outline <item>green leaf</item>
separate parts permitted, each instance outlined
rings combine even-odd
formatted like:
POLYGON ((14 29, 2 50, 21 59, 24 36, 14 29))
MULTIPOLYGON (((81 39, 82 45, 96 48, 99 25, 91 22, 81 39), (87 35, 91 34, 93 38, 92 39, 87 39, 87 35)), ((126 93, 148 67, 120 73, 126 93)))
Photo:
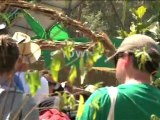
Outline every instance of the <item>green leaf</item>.
POLYGON ((68 103, 67 93, 65 91, 62 96, 64 103, 64 105, 67 105, 68 103))
POLYGON ((40 88, 41 85, 40 80, 40 76, 38 71, 36 70, 32 71, 27 71, 25 76, 26 80, 26 81, 29 85, 32 97, 34 95, 35 95, 36 92, 38 88, 40 88))
POLYGON ((84 67, 84 57, 82 55, 80 58, 79 65, 80 69, 84 67))
POLYGON ((73 42, 67 41, 67 45, 63 48, 63 52, 67 59, 70 60, 71 56, 72 58, 72 53, 74 49, 74 45, 73 42))
POLYGON ((100 106, 99 107, 99 102, 100 96, 96 96, 92 103, 91 102, 91 106, 94 110, 93 116, 93 120, 96 120, 97 110, 99 110, 100 106))
POLYGON ((72 65, 71 68, 70 72, 69 77, 68 79, 71 85, 73 84, 77 76, 77 69, 75 65, 72 65))
POLYGON ((58 76, 59 72, 64 65, 64 57, 62 52, 58 50, 57 52, 56 50, 52 56, 51 68, 51 72, 53 79, 53 80, 57 82, 58 80, 58 76))
POLYGON ((30 26, 37 36, 37 38, 46 39, 47 37, 46 31, 45 30, 41 24, 40 25, 39 21, 37 21, 31 14, 30 15, 28 11, 24 10, 23 9, 23 14, 25 19, 26 19, 27 22, 30 26))
MULTIPOLYGON (((93 67, 94 63, 93 56, 89 55, 87 59, 86 58, 86 62, 85 67, 89 70, 93 67)), ((95 55, 94 54, 94 56, 95 56, 95 55)))
POLYGON ((4 20, 5 20, 5 21, 9 26, 11 23, 7 13, 0 13, 0 17, 4 20))
POLYGON ((96 62, 101 56, 102 58, 102 56, 104 52, 104 48, 102 43, 100 42, 98 42, 93 49, 93 52, 92 57, 94 62, 96 62))
POLYGON ((68 99, 69 107, 70 105, 71 109, 75 109, 75 105, 76 105, 74 96, 72 95, 70 95, 68 99))
POLYGON ((103 82, 99 82, 93 85, 97 88, 99 88, 103 86, 103 82))
POLYGON ((146 49, 144 46, 142 50, 136 50, 135 55, 135 56, 139 62, 139 66, 138 64, 139 69, 145 70, 145 63, 148 61, 152 61, 152 59, 146 51, 146 49))
POLYGON ((82 71, 81 69, 81 76, 80 74, 81 84, 85 83, 84 82, 84 80, 87 74, 87 71, 83 69, 82 71))
POLYGON ((57 23, 59 24, 54 25, 49 31, 49 35, 50 39, 55 40, 56 40, 60 41, 69 39, 69 36, 66 29, 65 29, 63 24, 57 23))
POLYGON ((84 82, 85 77, 87 73, 86 67, 84 65, 84 57, 81 56, 80 59, 79 63, 80 69, 80 76, 81 84, 85 83, 84 82))
POLYGON ((139 19, 140 18, 141 19, 144 15, 146 12, 147 8, 143 6, 140 6, 136 11, 136 13, 139 19))
POLYGON ((131 32, 135 32, 136 30, 136 26, 133 21, 132 23, 131 21, 131 24, 130 28, 131 32))
POLYGON ((160 120, 160 118, 153 114, 152 116, 151 114, 151 120, 160 120))
POLYGON ((84 108, 84 98, 81 94, 80 96, 79 103, 77 114, 77 116, 79 119, 82 115, 84 108))

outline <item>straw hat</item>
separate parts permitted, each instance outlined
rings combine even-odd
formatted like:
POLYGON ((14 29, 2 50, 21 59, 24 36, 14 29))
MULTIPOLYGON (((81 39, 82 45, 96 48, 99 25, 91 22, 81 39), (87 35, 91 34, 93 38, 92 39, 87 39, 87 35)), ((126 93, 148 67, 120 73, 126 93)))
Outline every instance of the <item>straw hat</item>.
POLYGON ((33 63, 37 61, 38 61, 39 57, 40 59, 41 54, 41 50, 39 45, 35 43, 32 43, 31 40, 30 36, 28 36, 28 35, 21 32, 15 32, 15 33, 12 38, 15 40, 16 40, 17 43, 19 47, 20 56, 24 59, 25 57, 25 61, 30 62, 28 63, 33 63))

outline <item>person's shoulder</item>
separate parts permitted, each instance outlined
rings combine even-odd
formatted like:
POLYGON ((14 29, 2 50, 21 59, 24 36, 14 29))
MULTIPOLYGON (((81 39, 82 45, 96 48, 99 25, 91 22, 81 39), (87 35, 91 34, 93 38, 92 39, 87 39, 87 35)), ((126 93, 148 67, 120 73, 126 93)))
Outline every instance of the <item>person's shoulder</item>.
POLYGON ((108 94, 107 87, 101 87, 103 88, 99 88, 96 90, 91 94, 91 98, 96 99, 94 98, 101 99, 102 98, 103 99, 108 97, 108 94))

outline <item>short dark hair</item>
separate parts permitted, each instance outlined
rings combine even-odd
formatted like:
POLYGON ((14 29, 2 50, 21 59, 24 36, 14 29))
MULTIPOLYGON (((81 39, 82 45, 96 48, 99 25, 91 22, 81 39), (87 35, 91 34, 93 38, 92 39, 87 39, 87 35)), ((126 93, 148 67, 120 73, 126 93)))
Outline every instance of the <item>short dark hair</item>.
POLYGON ((7 35, 0 35, 0 73, 4 73, 9 72, 14 69, 16 62, 19 56, 19 52, 18 47, 14 40, 10 37, 7 35))

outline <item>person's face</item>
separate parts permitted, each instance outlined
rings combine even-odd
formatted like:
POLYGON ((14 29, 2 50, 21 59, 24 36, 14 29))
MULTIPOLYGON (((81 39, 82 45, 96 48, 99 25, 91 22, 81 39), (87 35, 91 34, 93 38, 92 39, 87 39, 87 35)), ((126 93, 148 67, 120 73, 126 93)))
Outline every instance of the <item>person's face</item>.
POLYGON ((121 53, 117 54, 115 58, 116 72, 116 76, 117 80, 121 83, 123 83, 123 82, 125 78, 126 68, 126 64, 125 66, 126 62, 126 57, 125 53, 121 53))

